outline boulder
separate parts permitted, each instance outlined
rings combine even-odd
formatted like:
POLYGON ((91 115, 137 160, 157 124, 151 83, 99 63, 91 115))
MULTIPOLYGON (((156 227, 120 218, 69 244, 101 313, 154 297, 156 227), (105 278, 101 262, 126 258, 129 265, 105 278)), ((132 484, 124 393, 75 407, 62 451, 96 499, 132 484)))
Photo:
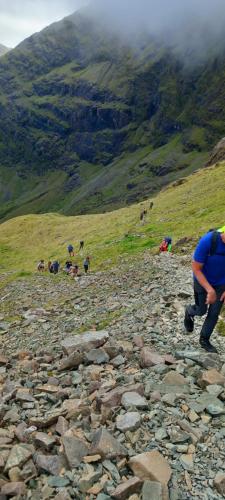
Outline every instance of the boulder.
POLYGON ((217 385, 224 386, 225 384, 225 379, 224 375, 223 375, 215 369, 210 369, 212 370, 207 370, 202 373, 198 380, 198 385, 202 388, 204 389, 205 388, 209 385, 217 385))
POLYGON ((72 354, 74 351, 87 352, 93 349, 98 348, 104 345, 108 340, 109 336, 107 331, 103 330, 104 331, 89 331, 82 334, 77 335, 67 338, 61 342, 61 346, 64 352, 68 355, 72 354))
POLYGON ((119 457, 125 457, 128 453, 125 447, 120 444, 105 428, 100 428, 102 429, 98 430, 94 436, 93 440, 90 454, 95 455, 99 454, 103 459, 111 459, 119 457))
POLYGON ((135 493, 139 493, 141 489, 142 485, 142 481, 138 478, 134 477, 119 485, 111 494, 112 498, 118 500, 125 500, 135 493))
POLYGON ((151 451, 153 452, 148 452, 132 457, 129 462, 129 465, 132 470, 134 474, 142 480, 152 480, 158 482, 162 485, 163 491, 163 500, 168 500, 168 490, 167 486, 169 481, 171 477, 172 471, 168 463, 161 453, 157 451, 151 451))
POLYGON ((214 485, 217 491, 224 497, 225 495, 225 473, 223 472, 224 473, 218 472, 214 480, 214 485))
POLYGON ((71 469, 75 468, 75 467, 79 466, 83 459, 88 453, 89 450, 87 445, 83 440, 79 439, 74 436, 68 435, 65 434, 62 439, 62 443, 63 445, 66 458, 71 469))

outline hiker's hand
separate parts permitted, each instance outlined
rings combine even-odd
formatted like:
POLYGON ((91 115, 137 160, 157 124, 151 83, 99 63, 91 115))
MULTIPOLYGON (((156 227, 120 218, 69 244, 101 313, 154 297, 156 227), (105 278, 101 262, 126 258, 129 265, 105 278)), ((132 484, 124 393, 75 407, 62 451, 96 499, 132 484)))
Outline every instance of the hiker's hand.
POLYGON ((224 292, 221 297, 220 300, 221 302, 225 302, 225 292, 224 292))
POLYGON ((211 305, 209 304, 214 304, 216 302, 217 298, 217 296, 215 291, 213 288, 211 289, 207 292, 206 304, 211 305))

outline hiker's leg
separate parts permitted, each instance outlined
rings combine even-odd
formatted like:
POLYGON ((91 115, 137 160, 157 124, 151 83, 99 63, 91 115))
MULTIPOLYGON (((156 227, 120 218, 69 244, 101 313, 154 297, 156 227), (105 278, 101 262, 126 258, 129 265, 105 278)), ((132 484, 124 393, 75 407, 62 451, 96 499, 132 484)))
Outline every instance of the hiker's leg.
POLYGON ((224 290, 224 288, 220 287, 216 288, 217 295, 217 299, 215 303, 210 305, 209 307, 207 316, 202 328, 200 335, 200 337, 209 340, 217 323, 219 315, 223 305, 223 302, 221 302, 220 298, 224 290))
POLYGON ((187 307, 188 314, 193 317, 196 316, 203 316, 206 314, 208 307, 206 303, 207 293, 205 290, 199 283, 195 282, 194 285, 194 292, 195 304, 187 307))

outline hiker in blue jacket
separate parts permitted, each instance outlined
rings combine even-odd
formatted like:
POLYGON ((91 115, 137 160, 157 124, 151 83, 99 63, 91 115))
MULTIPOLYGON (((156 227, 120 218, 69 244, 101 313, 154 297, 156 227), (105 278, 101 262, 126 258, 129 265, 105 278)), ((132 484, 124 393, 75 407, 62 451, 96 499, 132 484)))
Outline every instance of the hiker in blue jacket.
POLYGON ((192 268, 194 276, 194 290, 195 304, 186 307, 185 314, 184 324, 187 332, 193 332, 194 326, 194 317, 207 315, 200 334, 200 345, 208 352, 217 353, 216 349, 210 342, 211 335, 217 323, 220 312, 225 300, 225 226, 217 231, 211 231, 203 236, 197 246, 193 257, 192 268))

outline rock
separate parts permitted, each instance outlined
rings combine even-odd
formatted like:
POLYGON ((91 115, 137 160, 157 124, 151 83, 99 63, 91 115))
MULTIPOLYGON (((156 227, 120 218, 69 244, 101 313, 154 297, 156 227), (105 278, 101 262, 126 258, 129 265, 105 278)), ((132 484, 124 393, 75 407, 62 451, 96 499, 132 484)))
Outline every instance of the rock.
POLYGON ((47 451, 50 451, 54 445, 56 441, 54 437, 52 437, 47 434, 41 432, 37 432, 34 439, 35 445, 44 449, 47 451))
POLYGON ((141 395, 141 397, 144 393, 144 388, 143 384, 132 384, 130 385, 118 386, 107 393, 102 395, 99 395, 97 398, 98 404, 107 407, 112 408, 120 405, 123 394, 127 393, 128 392, 135 392, 141 395))
POLYGON ((191 454, 184 454, 180 456, 180 461, 184 469, 188 471, 192 471, 194 466, 193 457, 193 455, 191 454))
POLYGON ((71 500, 71 497, 69 493, 68 492, 68 488, 64 489, 65 488, 60 488, 60 492, 54 497, 54 500, 71 500))
POLYGON ((134 408, 138 408, 143 409, 148 407, 148 404, 145 398, 139 395, 138 393, 134 392, 126 392, 122 397, 122 398, 121 402, 125 409, 134 408))
POLYGON ((163 500, 168 498, 168 492, 167 485, 170 479, 172 472, 170 467, 168 463, 161 453, 157 451, 151 451, 153 452, 148 452, 132 457, 129 462, 129 465, 132 470, 134 474, 142 480, 152 480, 158 482, 162 485, 163 491, 163 500))
POLYGON ((0 367, 3 366, 8 365, 9 363, 9 359, 5 356, 1 354, 0 355, 0 367))
POLYGON ((99 364, 108 363, 110 359, 108 355, 104 350, 105 349, 91 349, 86 355, 86 360, 91 363, 99 364))
POLYGON ((125 359, 121 354, 111 360, 111 364, 115 367, 119 367, 124 364, 126 360, 125 359))
POLYGON ((67 478, 65 478, 57 476, 53 476, 49 478, 48 479, 48 484, 50 487, 57 488, 61 488, 69 486, 70 482, 71 481, 67 478))
POLYGON ((206 389, 208 393, 217 397, 221 395, 224 391, 224 387, 223 387, 219 385, 208 385, 206 388, 206 389))
POLYGON ((62 371, 71 369, 79 367, 79 365, 83 363, 84 357, 83 353, 78 352, 74 352, 67 357, 62 359, 60 362, 58 366, 58 371, 62 371))
POLYGON ((140 364, 142 368, 146 368, 162 364, 164 364, 165 360, 164 357, 158 354, 147 347, 144 347, 141 352, 140 357, 140 364))
POLYGON ((4 485, 1 489, 1 493, 3 496, 10 497, 18 496, 20 498, 24 496, 22 495, 25 495, 27 490, 25 484, 22 482, 12 482, 4 485))
POLYGON ((142 486, 142 482, 139 478, 135 477, 133 477, 125 482, 125 483, 120 484, 111 494, 112 498, 119 500, 126 500, 130 495, 141 492, 140 491, 142 486))
POLYGON ((225 474, 223 471, 222 473, 218 472, 214 480, 214 485, 217 491, 224 497, 225 495, 225 474))
POLYGON ((64 401, 62 408, 64 410, 66 410, 66 417, 69 419, 78 417, 80 415, 84 415, 82 416, 89 415, 90 413, 90 405, 79 399, 69 399, 64 401))
POLYGON ((53 476, 57 476, 61 474, 61 471, 65 468, 66 464, 64 457, 59 456, 55 455, 45 455, 37 453, 36 453, 34 457, 34 460, 37 467, 40 471, 41 472, 46 472, 53 475, 53 476))
POLYGON ((8 475, 11 482, 20 482, 21 478, 21 469, 19 467, 15 467, 11 469, 10 468, 8 475))
POLYGON ((142 500, 162 500, 163 498, 163 491, 162 484, 158 483, 160 482, 149 481, 145 481, 143 485, 142 492, 142 500))
POLYGON ((188 382, 182 375, 175 371, 169 371, 163 379, 163 383, 165 384, 174 385, 187 385, 188 383, 188 382))
POLYGON ((96 462, 101 461, 101 455, 97 454, 98 455, 88 456, 84 457, 83 462, 87 464, 91 463, 95 463, 96 462))
POLYGON ((29 421, 30 425, 39 428, 45 428, 49 427, 54 424, 58 421, 59 416, 63 416, 66 415, 67 411, 64 409, 58 409, 48 413, 47 412, 45 416, 31 417, 29 421))
POLYGON ((62 436, 68 431, 69 427, 68 421, 63 417, 61 415, 58 419, 56 427, 56 431, 58 434, 62 436))
POLYGON ((17 401, 26 402, 35 402, 35 398, 31 395, 29 390, 18 390, 16 394, 16 399, 17 401))
POLYGON ((75 468, 75 467, 79 466, 85 455, 86 456, 87 455, 89 450, 87 445, 83 440, 79 439, 74 436, 68 435, 65 434, 62 439, 62 443, 63 445, 66 458, 71 469, 75 468))
POLYGON ((143 337, 137 336, 136 335, 133 339, 133 342, 135 346, 141 349, 144 347, 144 341, 143 337))
POLYGON ((141 417, 139 413, 137 412, 129 412, 124 415, 118 415, 116 421, 116 428, 122 432, 133 431, 138 429, 141 423, 141 417))
POLYGON ((225 385, 225 377, 215 369, 211 369, 203 372, 198 380, 198 385, 202 388, 204 389, 205 388, 209 385, 225 385))
POLYGON ((108 332, 103 330, 104 331, 88 331, 83 334, 75 335, 72 337, 66 338, 62 343, 61 341, 61 346, 64 352, 68 355, 72 354, 75 351, 87 352, 93 349, 98 348, 104 345, 108 341, 109 337, 108 332))
POLYGON ((128 454, 126 448, 119 443, 105 428, 100 428, 102 429, 98 430, 94 436, 93 440, 90 454, 94 455, 99 454, 104 459, 111 459, 119 457, 124 457, 128 454))
POLYGON ((21 445, 14 445, 11 451, 5 467, 6 472, 15 467, 20 467, 32 456, 33 450, 25 445, 19 444, 21 445))
POLYGON ((169 432, 171 442, 175 444, 179 443, 185 443, 190 441, 190 439, 191 439, 189 434, 185 432, 181 432, 179 428, 178 426, 178 428, 174 428, 169 432))

